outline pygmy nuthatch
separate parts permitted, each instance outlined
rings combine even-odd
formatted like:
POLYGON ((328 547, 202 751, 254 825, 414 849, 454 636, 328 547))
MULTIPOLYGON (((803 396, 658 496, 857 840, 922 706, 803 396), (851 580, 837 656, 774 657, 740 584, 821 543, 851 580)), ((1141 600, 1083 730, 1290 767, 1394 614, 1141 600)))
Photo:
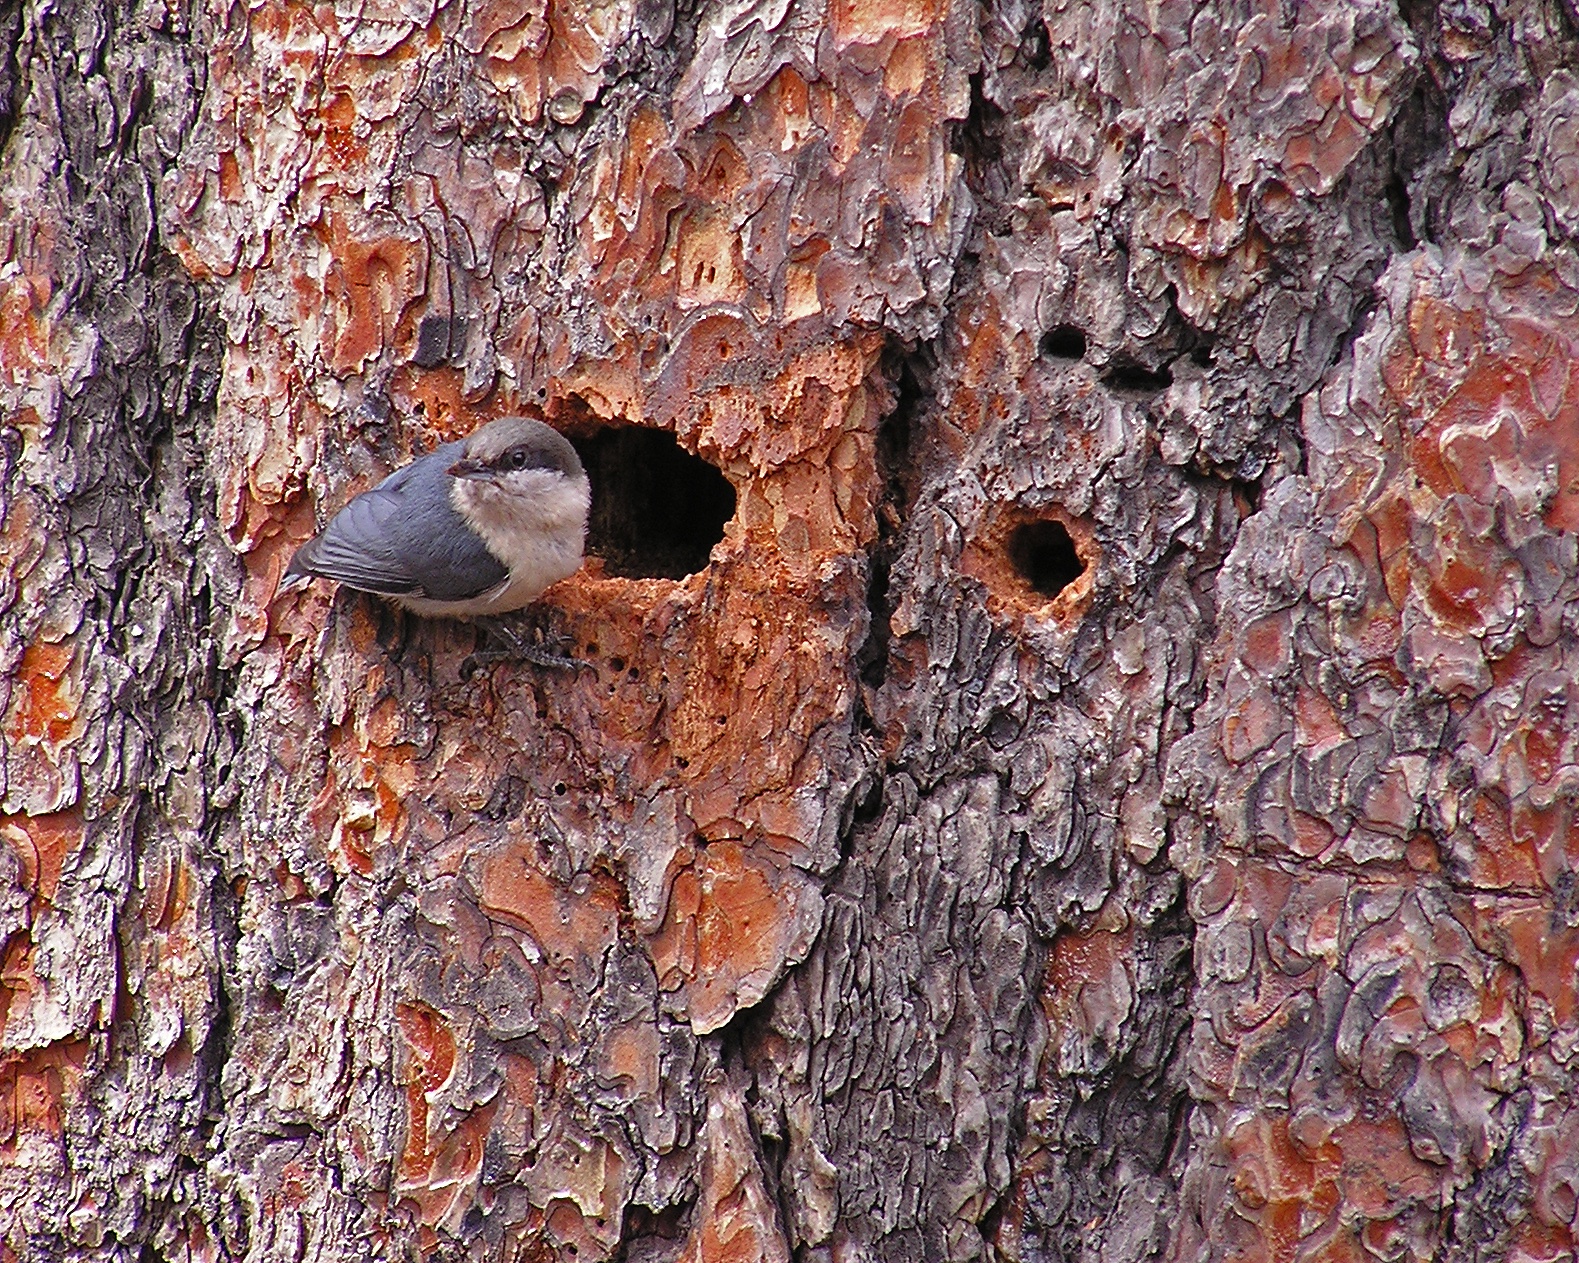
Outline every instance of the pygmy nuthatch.
POLYGON ((555 582, 575 572, 582 563, 590 500, 590 484, 577 453, 561 434, 538 420, 516 417, 492 421, 466 439, 444 444, 350 501, 321 532, 297 551, 286 572, 287 585, 320 576, 385 597, 423 615, 456 616, 494 615, 522 608, 555 582))

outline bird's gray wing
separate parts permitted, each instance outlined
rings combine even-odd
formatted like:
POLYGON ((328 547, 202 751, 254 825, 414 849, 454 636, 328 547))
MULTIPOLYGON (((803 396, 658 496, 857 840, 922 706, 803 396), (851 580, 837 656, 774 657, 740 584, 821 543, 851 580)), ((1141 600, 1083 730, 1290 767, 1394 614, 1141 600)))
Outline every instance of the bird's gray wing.
POLYGON ((480 537, 468 527, 449 502, 451 480, 446 471, 462 453, 463 443, 450 443, 400 469, 371 490, 353 499, 328 525, 321 534, 298 551, 286 574, 311 574, 333 579, 352 587, 391 596, 423 596, 442 601, 466 600, 490 589, 506 579, 509 570, 487 550, 480 537))
POLYGON ((401 507, 399 491, 389 492, 381 485, 351 500, 317 536, 299 549, 286 572, 323 576, 355 588, 388 595, 420 595, 423 586, 399 548, 403 532, 398 529, 401 507))

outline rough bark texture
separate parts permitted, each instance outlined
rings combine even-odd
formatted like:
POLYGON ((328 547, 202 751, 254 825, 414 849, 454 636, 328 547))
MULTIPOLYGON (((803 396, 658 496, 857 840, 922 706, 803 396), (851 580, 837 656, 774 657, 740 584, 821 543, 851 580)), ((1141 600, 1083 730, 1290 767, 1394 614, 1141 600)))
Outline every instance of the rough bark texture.
POLYGON ((1579 1198, 1579 15, 1569 2, 1045 0, 0 0, 0 1258, 49 1261, 478 1259, 848 1263, 857 1260, 1575 1259, 1579 1198), (516 410, 540 412, 580 444, 595 481, 594 558, 535 617, 591 666, 560 674, 478 655, 479 634, 328 588, 277 593, 290 552, 353 493, 435 443, 516 410))

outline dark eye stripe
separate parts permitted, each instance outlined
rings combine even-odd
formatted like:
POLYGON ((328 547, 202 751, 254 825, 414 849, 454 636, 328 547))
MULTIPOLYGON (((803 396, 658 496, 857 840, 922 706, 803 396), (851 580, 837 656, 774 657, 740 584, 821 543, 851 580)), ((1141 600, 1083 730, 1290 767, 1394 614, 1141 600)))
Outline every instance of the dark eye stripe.
POLYGON ((537 449, 518 447, 506 451, 494 462, 496 467, 504 471, 514 471, 530 469, 563 470, 560 460, 555 453, 537 449))

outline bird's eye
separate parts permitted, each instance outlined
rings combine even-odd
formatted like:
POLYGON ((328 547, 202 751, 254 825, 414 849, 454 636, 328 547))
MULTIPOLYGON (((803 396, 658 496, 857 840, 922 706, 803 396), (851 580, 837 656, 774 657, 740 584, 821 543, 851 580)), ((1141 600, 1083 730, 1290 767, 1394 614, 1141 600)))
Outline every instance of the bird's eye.
POLYGON ((523 449, 515 449, 509 453, 509 464, 513 469, 520 470, 526 468, 528 463, 528 453, 523 449))

